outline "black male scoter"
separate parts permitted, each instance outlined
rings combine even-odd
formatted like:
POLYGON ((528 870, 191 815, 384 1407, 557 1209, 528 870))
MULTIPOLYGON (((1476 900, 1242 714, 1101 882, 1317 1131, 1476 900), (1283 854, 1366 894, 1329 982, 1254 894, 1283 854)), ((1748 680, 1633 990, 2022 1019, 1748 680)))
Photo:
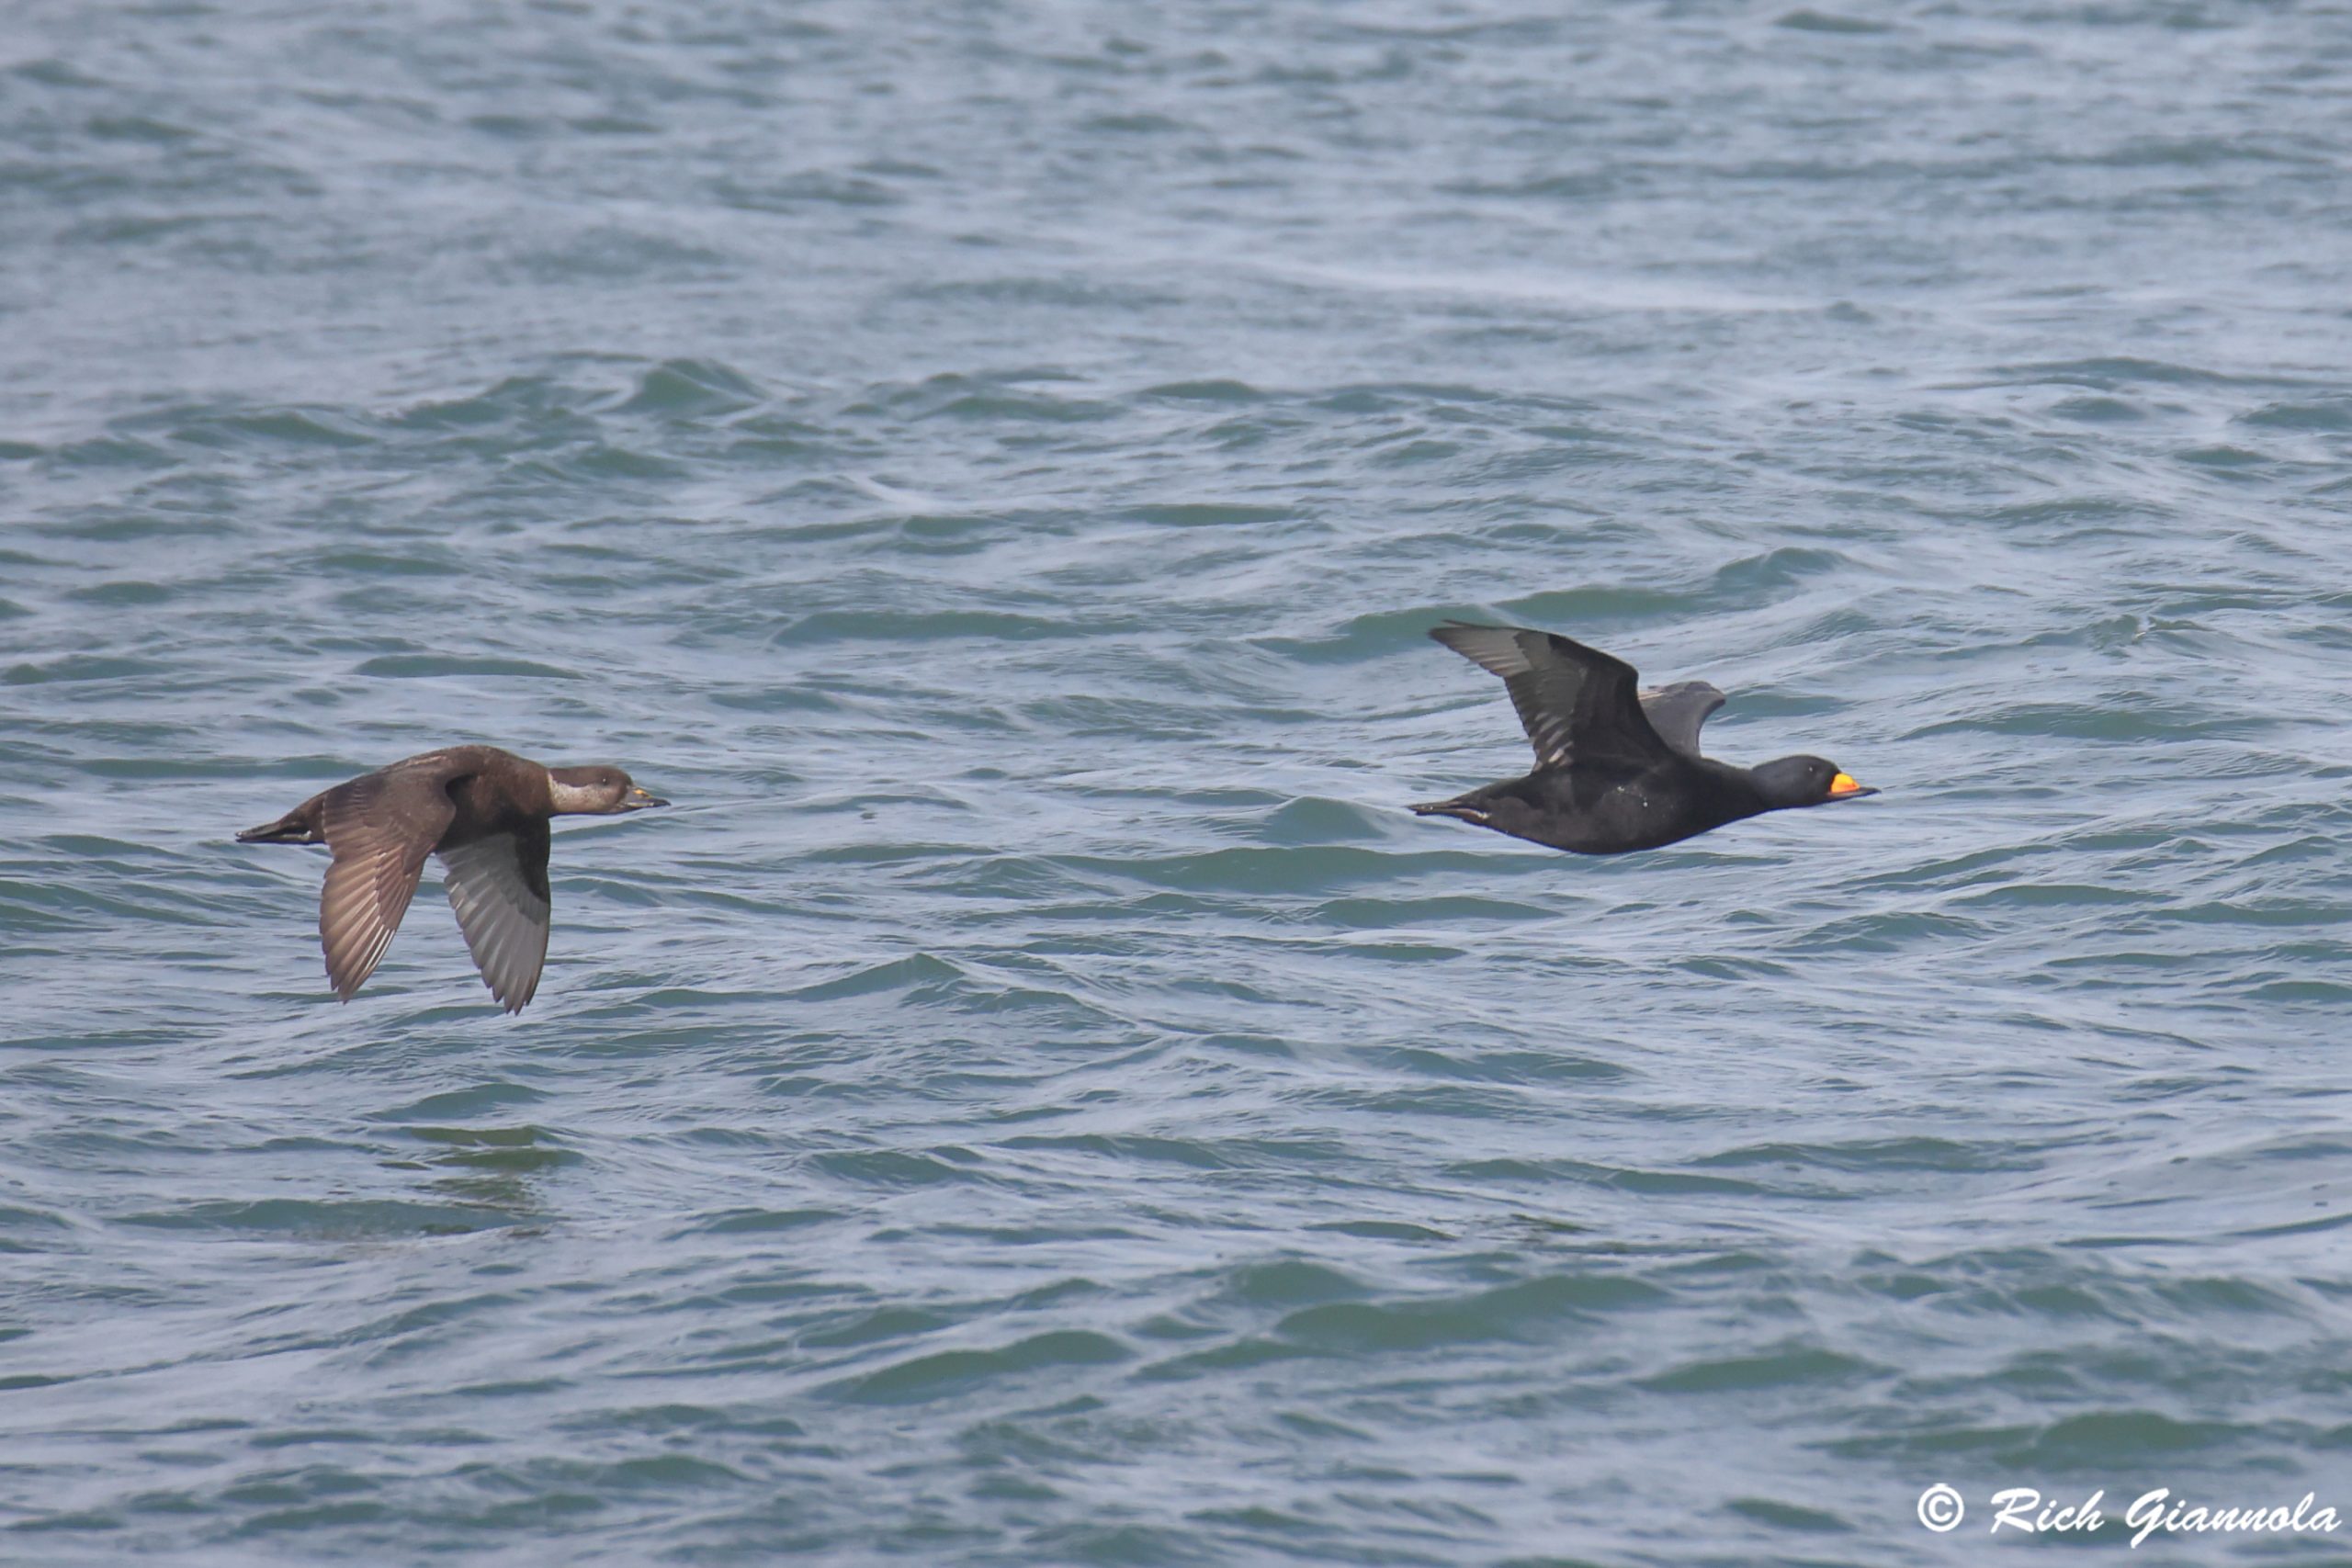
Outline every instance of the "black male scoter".
POLYGON ((1876 794, 1825 759, 1799 754, 1744 769, 1700 755, 1700 727, 1727 699, 1704 682, 1687 682, 1642 694, 1634 669, 1622 660, 1555 633, 1451 621, 1428 635, 1503 680, 1537 756, 1536 769, 1523 777, 1488 784, 1449 800, 1412 805, 1416 815, 1448 817, 1578 854, 1606 854, 1657 848, 1765 812, 1853 799, 1876 794))

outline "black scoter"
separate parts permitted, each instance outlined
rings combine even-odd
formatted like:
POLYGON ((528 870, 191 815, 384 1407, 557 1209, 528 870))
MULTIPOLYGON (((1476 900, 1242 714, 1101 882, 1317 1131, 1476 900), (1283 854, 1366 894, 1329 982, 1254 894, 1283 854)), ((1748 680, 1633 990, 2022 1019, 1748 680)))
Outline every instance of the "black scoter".
POLYGON ((271 823, 237 834, 240 843, 326 843, 332 853, 321 900, 320 929, 328 976, 340 998, 347 1002, 373 971, 404 916, 429 852, 442 861, 447 895, 482 978, 506 1012, 520 1012, 535 993, 547 947, 549 921, 549 818, 568 814, 620 814, 669 804, 635 785, 625 772, 609 766, 549 768, 492 746, 461 745, 406 759, 321 793, 271 823))
POLYGON ((1428 635, 1503 680, 1536 753, 1537 767, 1525 776, 1484 786, 1449 800, 1412 805, 1416 815, 1448 817, 1561 850, 1593 855, 1660 847, 1763 812, 1854 799, 1877 793, 1823 759, 1800 754, 1743 769, 1700 755, 1700 727, 1726 699, 1721 691, 1702 681, 1640 693, 1635 671, 1624 661, 1561 636, 1533 629, 1450 622, 1428 635))

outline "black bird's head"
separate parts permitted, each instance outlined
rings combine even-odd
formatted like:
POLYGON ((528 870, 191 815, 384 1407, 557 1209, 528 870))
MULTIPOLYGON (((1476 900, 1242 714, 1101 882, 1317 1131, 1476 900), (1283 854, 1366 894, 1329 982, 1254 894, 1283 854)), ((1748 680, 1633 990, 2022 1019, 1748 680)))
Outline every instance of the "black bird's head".
POLYGON ((633 784, 625 772, 608 765, 548 769, 553 809, 560 814, 620 814, 669 804, 633 784))
POLYGON ((1880 793, 1876 788, 1865 786, 1827 761, 1817 757, 1800 755, 1781 758, 1758 765, 1749 773, 1772 809, 1816 806, 1833 801, 1857 798, 1880 793))

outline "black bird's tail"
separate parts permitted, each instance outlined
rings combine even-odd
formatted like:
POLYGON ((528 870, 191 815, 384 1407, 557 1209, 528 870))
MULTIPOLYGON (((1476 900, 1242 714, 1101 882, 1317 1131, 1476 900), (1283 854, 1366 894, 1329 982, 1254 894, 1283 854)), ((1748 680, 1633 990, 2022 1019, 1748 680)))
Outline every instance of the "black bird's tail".
POLYGON ((280 843, 305 844, 323 841, 322 836, 304 811, 299 808, 274 821, 239 832, 234 836, 239 843, 280 843))
POLYGON ((1466 795, 1445 801, 1411 804, 1409 809, 1417 816, 1442 816, 1454 818, 1475 825, 1487 826, 1490 815, 1487 807, 1471 796, 1466 795))

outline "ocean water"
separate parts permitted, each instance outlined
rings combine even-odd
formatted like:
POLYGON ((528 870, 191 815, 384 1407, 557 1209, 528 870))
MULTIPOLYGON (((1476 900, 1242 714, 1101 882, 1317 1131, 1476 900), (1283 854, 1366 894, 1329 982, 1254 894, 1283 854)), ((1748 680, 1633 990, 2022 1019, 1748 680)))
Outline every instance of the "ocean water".
POLYGON ((1952 1564, 2062 1543, 1988 1528, 2003 1488, 2104 1502, 2101 1561, 2345 1562, 2352 1532, 2159 1536, 2131 1549, 2130 1500, 2352 1507, 2352 1111, 2346 1098, 2352 329, 2352 18, 2341 8, 2168 3, 1521 8, 1498 4, 240 4, 16 6, 0 37, 0 1551, 9 1563, 1952 1564), (381 970, 348 1007, 326 989, 313 931, 322 855, 229 841, 336 779, 457 739, 628 768, 674 808, 557 829, 552 953, 537 1002, 508 1020, 477 981, 431 874, 381 970), (1568 857, 1402 810, 1526 765, 1500 686, 1424 637, 1448 615, 1544 625, 1734 694, 1708 741, 1735 761, 1819 751, 1886 793, 1619 860, 1568 857), (1933 1483, 1965 1504, 1951 1534, 1918 1522, 1933 1483))

